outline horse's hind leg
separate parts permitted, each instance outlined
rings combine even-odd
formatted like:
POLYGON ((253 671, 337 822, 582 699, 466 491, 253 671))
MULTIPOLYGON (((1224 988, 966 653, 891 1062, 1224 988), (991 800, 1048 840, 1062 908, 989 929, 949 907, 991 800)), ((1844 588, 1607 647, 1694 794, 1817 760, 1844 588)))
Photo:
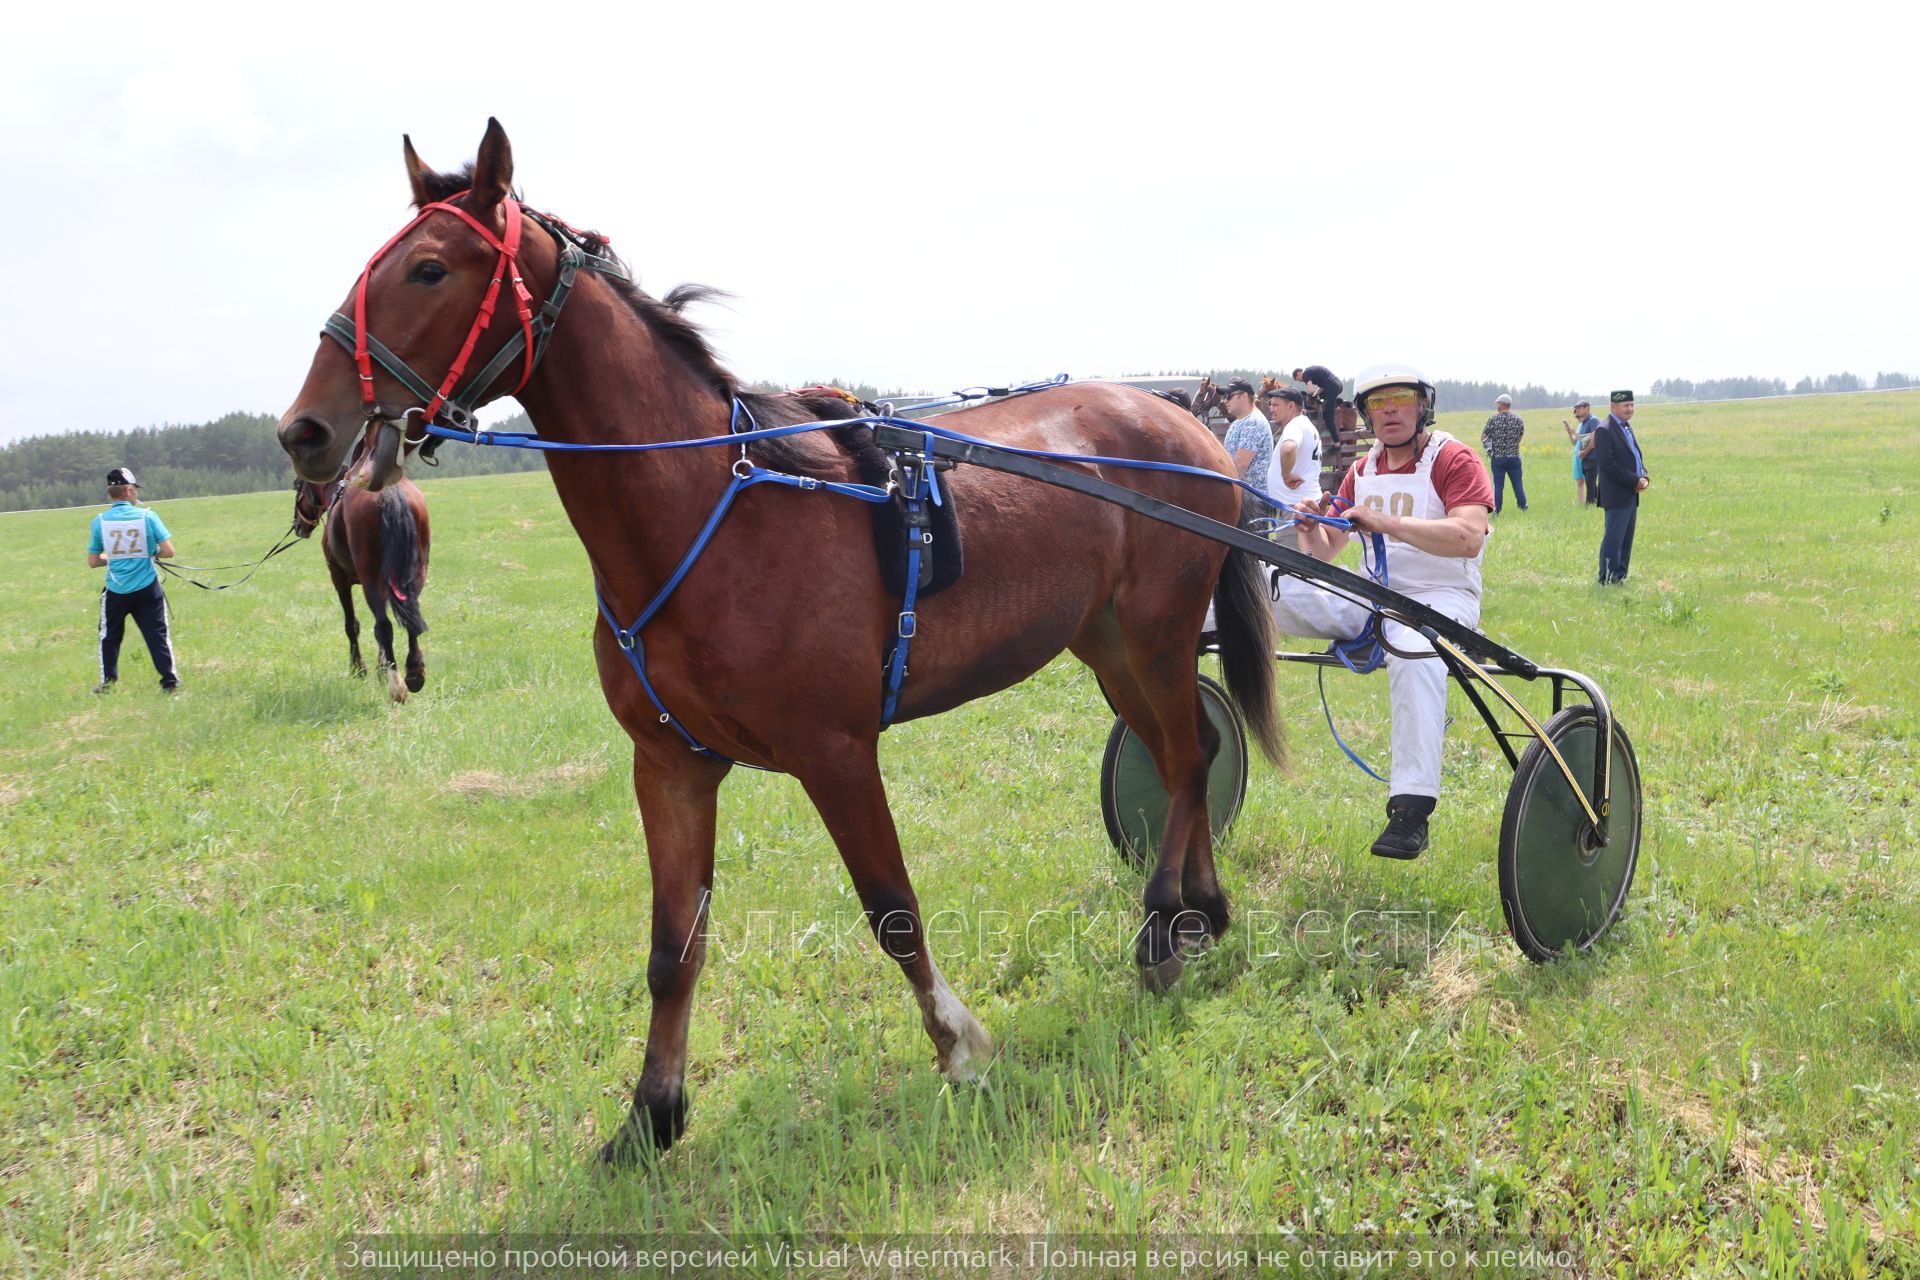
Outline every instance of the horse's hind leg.
POLYGON ((878 766, 875 744, 870 741, 844 740, 820 746, 814 765, 798 777, 840 851, 861 900, 865 916, 883 951, 898 963, 912 987, 943 1074, 958 1082, 978 1079, 993 1052, 990 1038, 975 1017, 951 990, 928 949, 917 900, 905 868, 878 766))
POLYGON ((1222 934, 1228 922, 1228 905, 1213 870, 1209 813, 1206 804, 1207 774, 1215 744, 1204 740, 1203 729, 1212 730, 1200 706, 1191 649, 1166 644, 1162 628, 1138 637, 1122 633, 1111 618, 1076 637, 1072 651, 1096 671, 1116 709, 1150 753, 1169 797, 1168 817, 1143 892, 1144 920, 1135 942, 1137 964, 1146 985, 1163 991, 1177 979, 1183 967, 1182 953, 1222 934))
POLYGON ((644 759, 637 749, 634 758, 634 783, 644 825, 653 896, 651 946, 647 978, 652 1004, 643 1069, 626 1122, 599 1154, 605 1164, 626 1164, 650 1150, 665 1151, 684 1131, 687 1110, 684 1083, 692 994, 706 955, 705 927, 712 892, 717 788, 730 766, 692 756, 663 769, 660 759, 644 759))
POLYGON ((419 645, 419 633, 409 628, 407 632, 408 644, 404 683, 407 690, 418 693, 425 685, 425 668, 424 657, 419 645))
POLYGON ((345 633, 349 641, 350 655, 350 668, 354 676, 365 677, 366 667, 359 647, 360 627, 354 605, 352 592, 355 584, 351 573, 343 570, 329 558, 328 566, 343 612, 345 633))
POLYGON ((388 614, 388 604, 384 588, 380 586, 363 586, 363 592, 370 610, 374 616, 374 635, 376 644, 378 668, 387 680, 389 695, 394 702, 403 703, 407 700, 408 691, 400 676, 393 648, 393 626, 388 614))

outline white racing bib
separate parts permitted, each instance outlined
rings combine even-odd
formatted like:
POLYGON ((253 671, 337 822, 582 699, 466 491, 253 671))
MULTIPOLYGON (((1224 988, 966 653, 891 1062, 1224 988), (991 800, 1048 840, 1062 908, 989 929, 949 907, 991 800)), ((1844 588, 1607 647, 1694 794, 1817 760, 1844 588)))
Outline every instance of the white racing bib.
MULTIPOLYGON (((1448 433, 1434 431, 1413 472, 1382 475, 1374 471, 1382 463, 1382 450, 1378 443, 1357 468, 1354 477, 1355 502, 1397 516, 1435 520, 1447 516, 1431 477, 1432 468, 1442 447, 1454 439, 1448 433)), ((1389 537, 1385 541, 1389 588, 1410 593, 1436 589, 1466 591, 1477 599, 1481 592, 1481 562, 1485 544, 1471 557, 1438 556, 1389 537)))
POLYGON ((151 558, 153 551, 149 541, 149 526, 145 517, 133 519, 103 519, 100 527, 104 556, 109 562, 151 558))

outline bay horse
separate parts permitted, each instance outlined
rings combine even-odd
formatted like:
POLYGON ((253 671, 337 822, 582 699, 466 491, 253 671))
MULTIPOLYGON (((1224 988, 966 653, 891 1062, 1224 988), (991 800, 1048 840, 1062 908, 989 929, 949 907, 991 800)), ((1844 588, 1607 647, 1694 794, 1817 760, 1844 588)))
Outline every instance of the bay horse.
MULTIPOLYGON (((992 1042, 930 956, 878 763, 886 643, 908 629, 901 599, 885 591, 867 504, 818 490, 763 484, 733 504, 691 569, 679 572, 738 468, 758 465, 825 480, 858 481, 860 449, 876 449, 870 428, 852 425, 735 446, 728 434, 743 411, 764 428, 820 417, 822 401, 745 395, 681 309, 706 291, 683 287, 658 300, 631 284, 604 239, 518 204, 507 134, 491 119, 474 162, 458 175, 434 172, 403 142, 416 218, 375 255, 326 333, 277 435, 301 477, 331 479, 357 437, 364 439, 373 490, 397 484, 420 423, 513 393, 547 443, 629 445, 699 437, 728 445, 641 453, 548 452, 556 492, 586 551, 607 625, 595 624, 594 647, 603 696, 633 743, 633 776, 651 876, 650 1026, 631 1111, 599 1156, 615 1165, 667 1148, 685 1129, 687 1030, 713 888, 718 788, 734 763, 794 774, 833 837, 879 946, 905 973, 944 1074, 974 1080, 989 1062, 992 1042), (641 616, 669 580, 679 583, 639 636, 613 629, 641 616), (459 385, 470 359, 477 369, 463 400, 459 385)), ((965 523, 964 576, 921 606, 897 720, 931 716, 1025 680, 1065 648, 1085 662, 1154 759, 1171 801, 1133 950, 1144 980, 1157 989, 1179 977, 1183 952, 1220 937, 1230 911, 1216 874, 1206 804, 1207 766, 1219 743, 1198 694, 1195 652, 1210 598, 1216 603, 1226 683, 1269 756, 1281 754, 1265 576, 1256 560, 1110 504, 984 468, 958 467, 940 481, 965 523)), ((1187 412, 1137 388, 1088 382, 1012 396, 934 420, 1008 446, 1173 462, 1230 475, 1226 452, 1187 412)), ((1241 505, 1231 484, 1191 475, 1108 467, 1108 479, 1233 524, 1241 505)))
POLYGON ((376 493, 366 488, 362 467, 325 484, 295 479, 294 532, 308 538, 324 517, 323 554, 343 611, 352 674, 364 677, 366 670, 359 643, 360 629, 352 594, 357 583, 373 616, 378 668, 387 678, 389 697, 400 703, 425 686, 425 662, 417 640, 428 629, 418 602, 426 582, 431 538, 424 494, 405 477, 376 493), (408 649, 403 678, 396 661, 389 607, 408 635, 408 649))

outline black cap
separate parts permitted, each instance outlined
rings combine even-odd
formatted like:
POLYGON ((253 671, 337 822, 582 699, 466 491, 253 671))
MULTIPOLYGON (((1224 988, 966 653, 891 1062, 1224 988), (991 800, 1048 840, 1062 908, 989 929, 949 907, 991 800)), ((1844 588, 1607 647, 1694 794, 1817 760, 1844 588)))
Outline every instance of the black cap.
POLYGON ((1610 395, 1610 402, 1615 404, 1634 402, 1634 393, 1630 390, 1613 390, 1610 395))
POLYGON ((1275 390, 1271 395, 1271 399, 1284 400, 1303 408, 1306 401, 1305 394, 1296 388, 1284 387, 1275 390))
POLYGON ((1255 387, 1249 380, 1243 377, 1236 377, 1228 382, 1224 390, 1226 394, 1243 393, 1251 395, 1255 393, 1255 387))
POLYGON ((106 483, 111 486, 129 486, 138 487, 138 482, 133 472, 125 467, 116 467, 109 472, 106 483))

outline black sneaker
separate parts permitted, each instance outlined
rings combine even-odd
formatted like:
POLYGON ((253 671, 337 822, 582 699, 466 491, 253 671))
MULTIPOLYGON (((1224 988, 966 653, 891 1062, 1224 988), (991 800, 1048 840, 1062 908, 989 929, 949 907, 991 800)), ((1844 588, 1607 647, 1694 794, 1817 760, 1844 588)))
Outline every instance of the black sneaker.
POLYGON ((1387 806, 1388 822, 1386 828, 1370 847, 1373 855, 1402 860, 1412 860, 1428 847, 1428 818, 1436 805, 1433 797, 1409 795, 1390 796, 1387 806))
POLYGON ((115 687, 118 681, 109 679, 110 680, 104 680, 95 686, 92 691, 95 695, 110 693, 115 687))

